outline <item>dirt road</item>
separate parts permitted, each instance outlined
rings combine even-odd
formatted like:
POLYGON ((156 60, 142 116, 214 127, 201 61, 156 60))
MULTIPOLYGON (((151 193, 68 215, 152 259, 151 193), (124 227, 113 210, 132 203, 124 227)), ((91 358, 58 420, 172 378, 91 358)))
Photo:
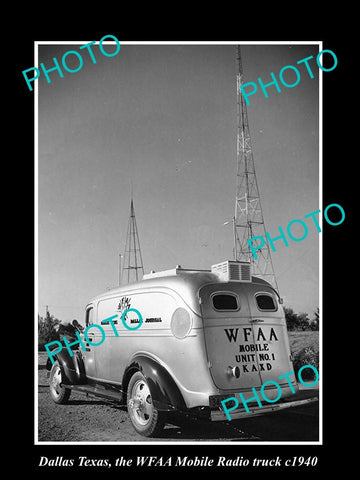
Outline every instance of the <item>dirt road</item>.
MULTIPOLYGON (((45 369, 46 353, 39 353, 38 388, 38 442, 142 442, 160 441, 164 442, 183 441, 288 441, 318 441, 318 402, 307 406, 286 410, 281 413, 228 422, 204 422, 198 423, 192 422, 182 428, 172 425, 167 425, 160 437, 151 439, 143 437, 136 433, 132 426, 127 413, 123 408, 100 399, 73 392, 67 405, 57 405, 51 399, 48 385, 47 370, 45 369)), ((318 390, 312 389, 313 396, 318 395, 318 390)))

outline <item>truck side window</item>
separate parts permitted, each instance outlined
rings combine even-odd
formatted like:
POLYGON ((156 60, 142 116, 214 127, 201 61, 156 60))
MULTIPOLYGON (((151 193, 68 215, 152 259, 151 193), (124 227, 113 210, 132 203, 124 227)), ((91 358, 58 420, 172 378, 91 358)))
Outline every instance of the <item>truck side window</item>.
POLYGON ((226 294, 221 293, 223 294, 216 294, 212 296, 212 300, 215 310, 238 311, 239 307, 236 295, 226 294))
POLYGON ((87 309, 86 314, 86 319, 85 321, 86 327, 93 324, 93 307, 91 307, 87 309))
POLYGON ((257 295, 256 296, 256 301, 258 309, 262 311, 276 311, 277 307, 272 296, 268 294, 259 294, 257 295))

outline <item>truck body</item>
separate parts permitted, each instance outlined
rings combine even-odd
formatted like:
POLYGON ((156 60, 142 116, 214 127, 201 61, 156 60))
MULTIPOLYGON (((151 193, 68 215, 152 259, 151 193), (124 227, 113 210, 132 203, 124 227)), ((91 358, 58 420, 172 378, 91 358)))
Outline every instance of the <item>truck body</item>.
POLYGON ((284 312, 277 292, 265 280, 250 276, 250 264, 228 261, 213 266, 210 270, 192 270, 179 267, 162 272, 145 275, 142 281, 111 290, 92 299, 86 307, 85 320, 87 334, 82 336, 85 348, 70 353, 64 349, 57 355, 50 376, 50 390, 55 401, 60 403, 66 400, 73 389, 115 400, 126 405, 134 428, 145 436, 155 436, 165 423, 178 416, 207 418, 213 421, 228 421, 220 401, 241 394, 245 400, 254 397, 254 388, 258 391, 266 384, 266 394, 269 404, 261 407, 249 399, 250 413, 241 404, 231 412, 231 419, 261 414, 298 403, 292 399, 299 388, 293 369, 284 312), (272 403, 280 394, 275 382, 281 387, 281 401, 272 403))

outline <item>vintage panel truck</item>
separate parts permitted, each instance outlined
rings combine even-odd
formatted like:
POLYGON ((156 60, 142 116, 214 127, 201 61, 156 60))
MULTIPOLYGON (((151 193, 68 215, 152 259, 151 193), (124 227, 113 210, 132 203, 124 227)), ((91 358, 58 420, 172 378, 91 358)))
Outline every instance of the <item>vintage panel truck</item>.
POLYGON ((296 400, 298 385, 294 372, 279 380, 281 376, 293 372, 293 368, 284 313, 278 295, 268 282, 250 275, 250 265, 244 262, 226 261, 205 270, 184 269, 179 266, 171 270, 145 275, 142 281, 117 288, 96 297, 86 306, 85 331, 71 347, 57 349, 48 365, 50 371, 50 393, 56 403, 66 402, 72 390, 80 391, 117 401, 126 406, 132 423, 136 431, 145 436, 156 436, 165 423, 179 416, 208 418, 214 421, 228 421, 220 401, 242 393, 243 398, 255 397, 253 389, 259 390, 267 381, 266 398, 270 400, 278 398, 278 389, 270 381, 277 381, 283 392, 279 401, 262 405, 249 400, 247 412, 239 401, 239 407, 231 411, 231 419, 246 417, 297 405, 310 400, 296 400))

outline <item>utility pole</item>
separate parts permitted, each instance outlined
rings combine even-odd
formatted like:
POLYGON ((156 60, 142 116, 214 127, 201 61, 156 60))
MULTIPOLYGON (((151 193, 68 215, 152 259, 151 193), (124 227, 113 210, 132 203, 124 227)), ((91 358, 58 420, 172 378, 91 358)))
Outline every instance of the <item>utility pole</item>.
POLYGON ((121 254, 120 253, 118 259, 119 257, 118 270, 118 284, 120 287, 122 279, 122 277, 121 279, 122 275, 122 267, 121 267, 123 255, 121 254))
POLYGON ((252 275, 257 276, 267 281, 278 291, 278 288, 274 271, 269 246, 266 244, 260 249, 256 251, 257 255, 257 259, 255 260, 248 244, 248 239, 258 236, 266 237, 264 220, 260 201, 260 197, 255 170, 248 118, 246 103, 241 92, 240 87, 244 82, 240 46, 236 46, 237 66, 237 186, 236 191, 235 214, 233 220, 234 247, 233 252, 235 261, 246 261, 251 263, 252 275))
POLYGON ((125 250, 123 257, 119 254, 119 269, 121 272, 119 283, 132 283, 141 279, 144 272, 143 264, 137 227, 135 216, 135 213, 132 195, 131 197, 130 216, 128 226, 125 250), (123 266, 121 270, 121 258, 124 258, 123 266))

